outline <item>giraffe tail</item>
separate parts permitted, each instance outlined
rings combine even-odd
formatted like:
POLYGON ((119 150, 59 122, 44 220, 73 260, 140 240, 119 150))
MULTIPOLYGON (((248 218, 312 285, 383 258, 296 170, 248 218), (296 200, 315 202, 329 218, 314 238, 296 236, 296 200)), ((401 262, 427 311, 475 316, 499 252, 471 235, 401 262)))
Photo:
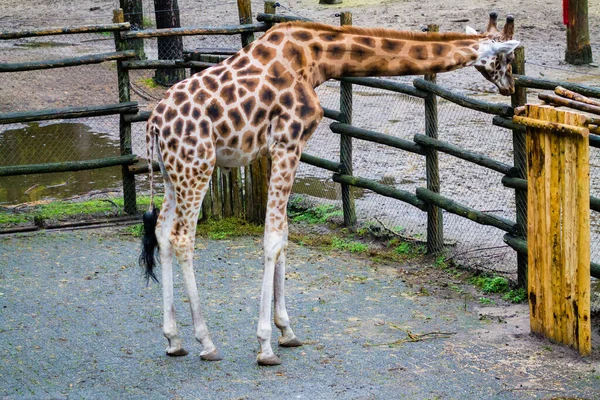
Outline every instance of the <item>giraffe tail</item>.
POLYGON ((158 248, 158 240, 155 231, 159 213, 157 208, 153 207, 151 210, 147 211, 143 214, 143 227, 144 231, 142 239, 142 252, 139 258, 139 264, 144 268, 147 285, 151 277, 155 282, 159 282, 154 272, 154 269, 156 265, 156 260, 155 253, 158 248))
POLYGON ((154 149, 156 142, 156 128, 149 123, 147 126, 147 154, 149 169, 150 191, 151 191, 150 208, 143 215, 143 226, 142 251, 139 257, 139 263, 144 269, 147 285, 151 279, 158 283, 158 280, 154 272, 156 265, 156 253, 158 249, 158 242, 156 234, 156 227, 159 214, 159 210, 155 207, 154 200, 153 175, 153 168, 152 164, 154 157, 154 149))

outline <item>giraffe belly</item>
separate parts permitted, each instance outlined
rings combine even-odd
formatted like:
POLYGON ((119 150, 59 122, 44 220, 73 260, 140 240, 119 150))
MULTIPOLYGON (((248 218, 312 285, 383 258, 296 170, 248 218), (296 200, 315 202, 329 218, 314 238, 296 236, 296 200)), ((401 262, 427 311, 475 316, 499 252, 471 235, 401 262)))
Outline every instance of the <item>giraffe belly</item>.
POLYGON ((242 153, 239 149, 234 149, 226 147, 217 148, 216 155, 216 165, 223 168, 233 168, 245 166, 249 164, 255 160, 261 152, 255 151, 249 154, 242 153))

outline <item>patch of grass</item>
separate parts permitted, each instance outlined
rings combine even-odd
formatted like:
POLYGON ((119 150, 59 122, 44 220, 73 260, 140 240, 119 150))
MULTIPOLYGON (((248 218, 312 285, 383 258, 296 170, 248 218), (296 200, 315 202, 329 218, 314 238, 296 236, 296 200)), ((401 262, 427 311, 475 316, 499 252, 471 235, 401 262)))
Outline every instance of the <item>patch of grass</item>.
POLYGON ((359 242, 351 241, 341 238, 337 237, 333 237, 331 245, 333 249, 342 250, 346 250, 355 253, 366 252, 368 249, 368 245, 359 242))
POLYGON ((439 255, 436 259, 434 264, 435 264, 436 267, 444 269, 448 268, 448 264, 445 255, 439 255))
POLYGON ((142 78, 138 80, 138 82, 139 84, 151 89, 159 87, 159 86, 154 79, 155 78, 150 77, 148 78, 142 78))
POLYGON ((479 288, 485 293, 507 293, 510 289, 509 282, 505 277, 495 276, 491 277, 482 275, 473 277, 468 281, 473 284, 479 288))
POLYGON ((527 296, 526 291, 524 288, 517 288, 519 289, 514 289, 510 290, 503 296, 503 300, 509 301, 513 303, 521 303, 526 301, 527 300, 527 296))
POLYGON ((9 225, 16 224, 25 223, 29 220, 26 215, 21 214, 19 213, 15 213, 11 211, 6 211, 2 210, 4 211, 0 211, 0 224, 3 225, 9 225))
POLYGON ((403 255, 409 255, 412 249, 411 250, 411 245, 407 242, 402 242, 401 244, 396 247, 395 248, 394 250, 396 254, 403 255))
POLYGON ((225 218, 227 219, 217 220, 210 219, 206 221, 199 223, 197 229, 197 234, 212 239, 221 240, 233 237, 248 236, 259 236, 263 234, 263 227, 259 225, 255 225, 237 218, 225 218))
POLYGON ((494 303, 493 300, 490 299, 485 297, 480 297, 479 299, 479 303, 483 305, 490 305, 494 303))
POLYGON ((334 205, 325 204, 307 208, 302 206, 302 199, 298 197, 291 200, 288 205, 288 216, 292 222, 306 222, 310 224, 323 224, 327 222, 329 218, 343 216, 343 211, 334 205))

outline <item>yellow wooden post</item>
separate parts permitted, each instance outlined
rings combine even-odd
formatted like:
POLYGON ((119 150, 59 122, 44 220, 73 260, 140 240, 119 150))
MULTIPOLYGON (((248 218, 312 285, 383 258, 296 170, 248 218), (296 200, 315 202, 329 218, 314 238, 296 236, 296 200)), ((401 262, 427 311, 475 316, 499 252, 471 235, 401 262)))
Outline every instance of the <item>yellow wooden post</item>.
POLYGON ((528 290, 531 331, 558 342, 564 343, 578 349, 583 356, 591 352, 590 296, 590 257, 589 242, 590 238, 589 201, 589 148, 588 141, 589 131, 585 126, 586 117, 576 113, 557 110, 550 106, 527 105, 525 116, 514 117, 514 121, 527 127, 526 141, 528 174, 528 290))

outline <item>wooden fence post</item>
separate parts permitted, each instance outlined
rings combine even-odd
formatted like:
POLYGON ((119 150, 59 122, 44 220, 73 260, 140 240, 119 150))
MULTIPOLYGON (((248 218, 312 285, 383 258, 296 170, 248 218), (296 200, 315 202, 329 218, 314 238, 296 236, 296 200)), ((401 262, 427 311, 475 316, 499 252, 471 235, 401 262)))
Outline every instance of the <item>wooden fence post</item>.
MULTIPOLYGON (((127 164, 121 167, 122 172, 124 207, 125 213, 132 215, 137 213, 135 175, 130 173, 127 164)), ((131 140, 131 123, 125 120, 124 116, 121 112, 119 122, 120 155, 129 155, 133 154, 131 140)), ((124 69, 122 65, 122 61, 118 59, 117 64, 118 89, 119 103, 130 102, 130 83, 128 70, 124 69)), ((119 31, 114 32, 115 47, 117 51, 122 51, 127 49, 127 43, 121 39, 119 31)), ((116 9, 113 13, 113 23, 124 23, 124 14, 122 9, 116 9)))
MULTIPOLYGON (((427 254, 436 254, 442 252, 444 248, 443 239, 443 218, 442 209, 436 206, 429 204, 427 212, 427 254)), ((427 189, 437 194, 440 194, 440 185, 439 168, 438 151, 432 148, 426 148, 426 171, 427 189)), ((437 96, 429 91, 424 101, 425 105, 425 135, 434 139, 438 139, 438 125, 437 96)), ((428 32, 439 32, 439 26, 431 23, 428 27, 428 32)), ((429 82, 436 83, 436 74, 431 74, 424 77, 429 82)))
POLYGON ((565 62, 576 65, 587 64, 592 62, 592 52, 590 43, 588 17, 588 0, 568 0, 567 11, 567 48, 565 54, 565 62))
MULTIPOLYGON (((527 174, 525 136, 516 129, 513 129, 512 137, 513 141, 513 154, 514 170, 517 178, 525 179, 527 174)), ((527 238, 527 192, 515 188, 516 220, 518 232, 518 236, 524 240, 527 238)), ((517 282, 519 287, 523 288, 527 288, 527 255, 517 251, 517 282)), ((514 74, 525 75, 525 53, 523 45, 514 50, 514 60, 512 64, 512 70, 514 74)), ((516 87, 515 92, 511 97, 511 105, 513 108, 525 105, 527 101, 526 87, 516 87)))
MULTIPOLYGON (((348 227, 352 227, 356 225, 356 216, 355 203, 351 186, 347 184, 341 183, 341 192, 344 221, 344 225, 348 227)), ((353 100, 352 89, 352 84, 344 81, 340 82, 340 111, 343 119, 342 123, 352 125, 352 104, 353 100)), ((352 137, 342 134, 340 137, 340 161, 344 170, 341 172, 346 175, 353 175, 352 144, 352 137)), ((352 12, 342 12, 340 15, 340 25, 352 25, 352 12)))
MULTIPOLYGON (((257 160, 249 166, 244 168, 246 203, 246 217, 249 221, 262 224, 265 220, 268 191, 268 179, 270 167, 270 160, 265 156, 257 160)), ((240 24, 248 24, 252 23, 251 0, 237 0, 240 24)), ((248 46, 254 39, 254 34, 250 32, 241 34, 242 44, 243 47, 248 46)), ((265 3, 265 10, 269 6, 265 3)))
POLYGON ((531 331, 557 341, 577 348, 582 355, 590 354, 591 350, 590 293, 590 214, 589 187, 589 130, 583 127, 587 118, 580 114, 558 110, 548 106, 526 105, 526 117, 514 117, 515 122, 525 125, 527 129, 526 141, 528 158, 528 290, 531 331))

